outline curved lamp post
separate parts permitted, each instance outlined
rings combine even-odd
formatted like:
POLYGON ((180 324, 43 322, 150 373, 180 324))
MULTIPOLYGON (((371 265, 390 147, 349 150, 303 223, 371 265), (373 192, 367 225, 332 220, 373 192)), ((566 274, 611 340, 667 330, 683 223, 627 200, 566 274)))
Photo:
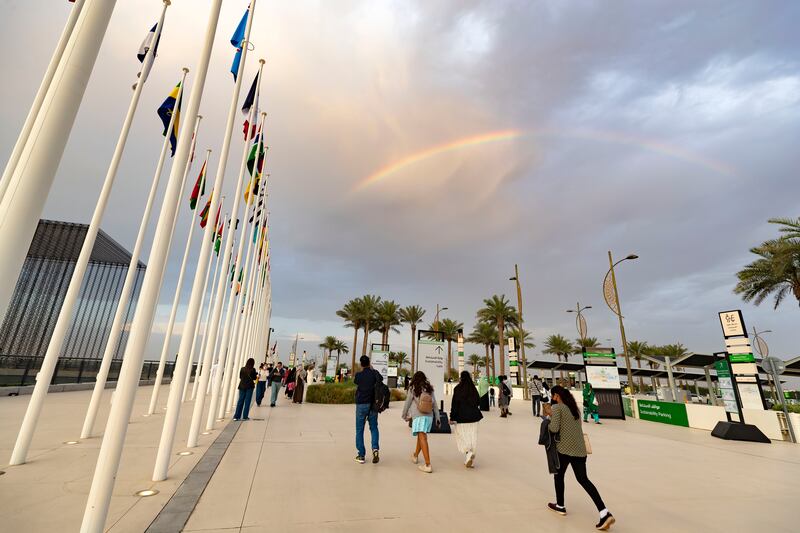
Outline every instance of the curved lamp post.
POLYGON ((593 307, 591 305, 582 307, 578 301, 576 304, 576 309, 569 309, 565 311, 568 313, 576 313, 576 328, 579 335, 579 339, 585 339, 587 335, 587 326, 586 321, 582 314, 582 312, 593 307))
POLYGON ((631 254, 616 262, 613 262, 611 251, 608 251, 608 255, 610 267, 604 278, 603 285, 603 293, 605 301, 609 308, 618 318, 625 359, 626 365, 628 384, 632 393, 634 390, 634 385, 625 331, 620 306, 614 268, 623 261, 638 259, 639 255, 631 254))
POLYGON ((519 361, 522 367, 523 393, 523 399, 529 399, 529 392, 527 378, 527 361, 525 355, 525 345, 522 306, 522 299, 521 286, 519 276, 518 265, 515 263, 515 276, 508 279, 516 282, 516 287, 518 303, 519 321, 519 329, 521 337, 519 351, 519 361))

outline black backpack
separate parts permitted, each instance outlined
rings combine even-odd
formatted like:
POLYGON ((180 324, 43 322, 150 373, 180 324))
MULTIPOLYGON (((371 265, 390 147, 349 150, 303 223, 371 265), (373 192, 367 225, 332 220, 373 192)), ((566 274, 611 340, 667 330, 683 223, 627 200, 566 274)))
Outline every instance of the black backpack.
MULTIPOLYGON (((381 380, 381 381, 376 382, 374 393, 373 410, 380 414, 387 409, 389 405, 391 395, 389 387, 381 380)), ((380 377, 380 373, 376 372, 380 377)))

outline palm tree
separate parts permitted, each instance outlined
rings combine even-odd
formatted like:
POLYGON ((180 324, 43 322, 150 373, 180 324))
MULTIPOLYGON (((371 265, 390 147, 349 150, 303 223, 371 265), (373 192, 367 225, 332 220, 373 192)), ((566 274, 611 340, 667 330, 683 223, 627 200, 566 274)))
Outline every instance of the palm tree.
POLYGON ((593 348, 597 348, 599 345, 598 339, 595 337, 588 337, 584 338, 576 338, 575 342, 575 346, 574 353, 578 354, 583 352, 583 348, 591 349, 593 348))
MULTIPOLYGON (((674 343, 670 344, 664 345, 658 348, 659 354, 666 357, 669 357, 672 362, 679 358, 689 354, 690 353, 682 343, 674 343)), ((685 383, 681 380, 679 380, 682 388, 685 388, 685 383)), ((676 367, 678 370, 682 370, 680 368, 676 367)))
POLYGON ((355 367, 355 358, 357 350, 358 331, 363 325, 361 319, 361 308, 362 303, 360 299, 353 299, 346 303, 341 310, 336 311, 336 315, 345 320, 345 327, 352 327, 354 330, 354 334, 353 347, 351 361, 351 368, 355 367))
POLYGON ((382 344, 388 344, 389 331, 400 332, 395 326, 400 325, 400 307, 394 300, 382 300, 377 306, 376 311, 377 325, 379 325, 382 336, 382 344))
POLYGON ((319 348, 323 349, 323 365, 327 365, 327 360, 329 356, 331 351, 336 349, 337 343, 340 341, 333 336, 326 336, 323 342, 318 345, 319 348))
MULTIPOLYGON (((463 323, 447 318, 439 320, 438 327, 438 331, 444 335, 444 337, 448 344, 447 367, 447 372, 453 369, 452 361, 452 342, 457 340, 458 331, 463 329, 463 323)), ((430 329, 435 330, 433 323, 430 329)))
POLYGON ((337 339, 332 349, 337 351, 337 360, 340 360, 341 353, 345 353, 345 354, 349 353, 349 349, 346 343, 342 341, 337 339))
POLYGON ((518 316, 517 312, 504 295, 494 295, 488 299, 484 299, 484 307, 478 311, 477 316, 480 321, 496 323, 498 334, 498 344, 500 351, 500 375, 505 374, 505 356, 504 335, 506 324, 515 325, 518 323, 518 316))
MULTIPOLYGON (((545 347, 543 353, 556 355, 558 360, 560 361, 563 355, 566 363, 569 355, 573 350, 573 346, 567 338, 559 334, 554 334, 547 337, 545 341, 545 347)), ((564 377, 563 370, 560 370, 560 377, 563 381, 564 377)))
MULTIPOLYGON (((627 342, 629 355, 636 360, 638 368, 641 368, 641 363, 643 356, 647 354, 650 348, 646 342, 633 340, 627 342)), ((643 378, 641 375, 639 378, 639 387, 640 391, 644 391, 643 378)))
POLYGON ((401 321, 410 325, 411 327, 411 365, 412 373, 415 369, 416 341, 416 332, 417 326, 421 321, 426 311, 417 305, 403 307, 399 313, 401 321))
POLYGON ((481 358, 476 354, 471 354, 468 359, 468 363, 473 366, 473 376, 476 377, 477 375, 477 369, 478 367, 482 362, 481 358))
POLYGON ((765 299, 774 293, 774 308, 776 309, 789 293, 800 303, 800 238, 783 238, 767 241, 749 251, 760 257, 747 265, 736 274, 739 280, 733 291, 741 296, 746 303, 752 301, 759 306, 765 299))
POLYGON ((492 370, 490 374, 489 370, 490 366, 489 362, 490 358, 490 346, 496 343, 497 333, 495 326, 492 324, 484 322, 478 322, 474 327, 472 333, 466 338, 467 342, 484 345, 485 351, 485 363, 487 371, 487 376, 494 374, 494 364, 491 365, 492 370))
POLYGON ((373 295, 365 295, 359 299, 361 303, 359 306, 359 317, 365 332, 364 335, 362 347, 362 356, 366 355, 367 352, 368 340, 370 332, 375 331, 375 325, 377 322, 376 315, 379 303, 381 302, 381 297, 373 295))
POLYGON ((396 352, 395 355, 395 362, 397 363, 398 367, 398 371, 403 368, 403 366, 409 362, 408 355, 404 352, 396 352))

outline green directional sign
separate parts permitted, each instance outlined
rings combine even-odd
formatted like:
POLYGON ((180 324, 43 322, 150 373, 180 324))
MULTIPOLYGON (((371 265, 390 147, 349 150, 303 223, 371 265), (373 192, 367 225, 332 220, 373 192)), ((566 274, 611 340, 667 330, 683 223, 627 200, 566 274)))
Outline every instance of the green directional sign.
POLYGON ((583 354, 585 358, 605 358, 614 359, 616 358, 616 354, 612 353, 602 353, 590 352, 586 352, 583 354))
POLYGON ((718 377, 725 377, 730 378, 730 370, 726 360, 721 359, 714 362, 714 366, 717 373, 718 377))
POLYGON ((754 355, 751 353, 745 353, 741 354, 729 354, 729 358, 732 363, 754 363, 755 361, 754 355))
POLYGON ((689 427, 688 418, 685 404, 681 403, 662 402, 646 400, 640 400, 637 402, 640 419, 667 424, 689 427))

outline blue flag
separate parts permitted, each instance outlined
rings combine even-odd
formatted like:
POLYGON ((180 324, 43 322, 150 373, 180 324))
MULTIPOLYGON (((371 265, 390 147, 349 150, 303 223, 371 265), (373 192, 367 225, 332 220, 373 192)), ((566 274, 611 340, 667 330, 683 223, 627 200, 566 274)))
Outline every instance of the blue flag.
POLYGON ((233 75, 235 82, 236 80, 241 60, 242 48, 245 38, 246 29, 249 12, 249 6, 248 9, 244 14, 233 35, 230 41, 232 46, 233 46, 237 49, 231 68, 231 72, 233 75))
POLYGON ((181 92, 181 83, 179 82, 158 109, 157 112, 163 123, 164 129, 163 135, 165 136, 169 133, 171 149, 171 155, 174 156, 176 151, 177 139, 179 129, 181 100, 180 96, 181 92), (175 114, 172 130, 168 132, 171 116, 175 114))

